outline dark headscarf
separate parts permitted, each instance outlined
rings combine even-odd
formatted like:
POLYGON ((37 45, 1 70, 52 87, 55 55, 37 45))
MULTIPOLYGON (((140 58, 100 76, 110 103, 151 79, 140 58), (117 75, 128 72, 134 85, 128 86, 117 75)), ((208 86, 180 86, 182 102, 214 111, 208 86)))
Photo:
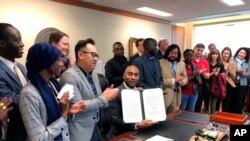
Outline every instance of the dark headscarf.
MULTIPOLYGON (((42 42, 41 43, 37 43, 35 44, 29 49, 26 62, 26 67, 28 71, 28 77, 31 82, 39 91, 44 103, 46 107, 48 119, 47 121, 47 125, 51 124, 52 123, 56 120, 61 117, 61 115, 58 103, 53 92, 49 86, 48 86, 46 81, 39 75, 39 72, 44 69, 46 69, 52 66, 58 59, 61 55, 61 51, 56 47, 48 43, 42 42)), ((60 90, 60 86, 58 82, 52 77, 51 76, 50 80, 57 89, 58 91, 60 90)), ((55 138, 55 140, 61 140, 62 138, 62 133, 55 138)))

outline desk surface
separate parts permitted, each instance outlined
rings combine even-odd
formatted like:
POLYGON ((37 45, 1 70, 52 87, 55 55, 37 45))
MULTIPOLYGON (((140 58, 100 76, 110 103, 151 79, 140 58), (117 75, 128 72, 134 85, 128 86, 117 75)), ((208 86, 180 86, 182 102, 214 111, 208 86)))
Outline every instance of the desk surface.
POLYGON ((138 138, 144 140, 148 139, 156 135, 158 135, 169 138, 174 139, 177 141, 188 141, 191 136, 194 135, 196 130, 206 128, 206 126, 202 125, 185 122, 172 119, 169 119, 169 120, 162 122, 156 125, 139 132, 136 133, 131 136, 135 136, 133 137, 138 138))
MULTIPOLYGON (((124 138, 129 140, 136 141, 145 140, 156 135, 158 135, 169 138, 175 139, 175 141, 188 141, 192 135, 194 135, 196 130, 206 128, 209 123, 210 123, 209 119, 209 115, 190 112, 180 111, 177 112, 169 115, 168 116, 168 120, 166 121, 161 122, 149 128, 140 131, 134 132, 129 132, 121 135, 121 136, 116 137, 111 141, 123 141, 124 138)), ((221 131, 220 136, 216 139, 219 140, 229 131, 229 127, 227 126, 219 125, 219 130, 221 131)))

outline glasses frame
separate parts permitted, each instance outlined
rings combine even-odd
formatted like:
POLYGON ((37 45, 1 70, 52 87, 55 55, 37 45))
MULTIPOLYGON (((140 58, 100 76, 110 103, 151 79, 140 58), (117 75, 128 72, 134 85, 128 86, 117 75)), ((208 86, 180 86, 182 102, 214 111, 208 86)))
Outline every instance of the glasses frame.
POLYGON ((92 54, 90 55, 94 58, 99 58, 99 54, 98 54, 95 52, 91 52, 80 50, 78 50, 84 53, 87 53, 92 54))

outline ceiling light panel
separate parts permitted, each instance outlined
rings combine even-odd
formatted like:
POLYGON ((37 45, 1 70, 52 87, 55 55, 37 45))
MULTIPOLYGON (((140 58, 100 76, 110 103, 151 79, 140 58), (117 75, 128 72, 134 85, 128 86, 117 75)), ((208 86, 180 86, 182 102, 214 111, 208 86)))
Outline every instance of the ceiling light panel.
POLYGON ((221 2, 229 6, 237 6, 242 5, 245 3, 241 0, 218 0, 221 2))
POLYGON ((168 16, 172 16, 172 14, 158 10, 147 7, 140 7, 142 8, 137 8, 137 10, 149 13, 161 16, 167 17, 168 16))

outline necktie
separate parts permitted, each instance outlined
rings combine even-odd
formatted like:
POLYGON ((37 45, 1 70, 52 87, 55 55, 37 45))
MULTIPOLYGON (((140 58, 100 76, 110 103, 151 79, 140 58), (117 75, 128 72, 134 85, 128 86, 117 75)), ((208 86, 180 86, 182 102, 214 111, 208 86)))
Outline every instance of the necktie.
POLYGON ((171 69, 172 77, 175 78, 176 76, 176 71, 174 62, 171 62, 171 69))
MULTIPOLYGON (((171 62, 171 70, 172 78, 175 78, 176 77, 176 73, 175 62, 171 62)), ((173 86, 173 87, 175 91, 178 87, 177 83, 176 82, 173 86)))
POLYGON ((150 63, 151 68, 154 74, 156 73, 156 68, 154 60, 154 57, 150 57, 149 61, 150 63))
POLYGON ((87 75, 87 79, 89 82, 91 86, 93 92, 96 98, 98 97, 98 96, 95 84, 94 83, 93 79, 91 75, 87 75))
MULTIPOLYGON (((90 84, 95 97, 96 99, 98 96, 98 95, 96 87, 92 77, 93 76, 89 74, 86 76, 88 81, 90 84)), ((99 112, 96 113, 96 118, 99 119, 99 112)))
POLYGON ((27 82, 27 81, 23 74, 17 65, 15 63, 14 68, 14 70, 20 81, 23 87, 27 82))

